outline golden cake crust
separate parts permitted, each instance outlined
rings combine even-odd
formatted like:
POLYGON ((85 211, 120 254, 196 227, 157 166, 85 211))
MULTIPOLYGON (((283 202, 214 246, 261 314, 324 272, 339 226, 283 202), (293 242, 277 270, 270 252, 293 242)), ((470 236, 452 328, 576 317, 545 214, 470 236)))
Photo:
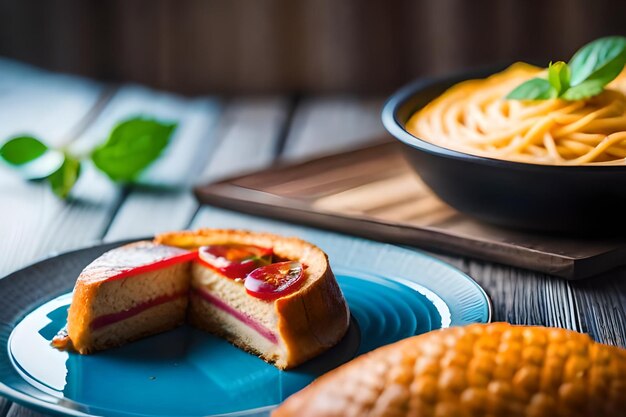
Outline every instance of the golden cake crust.
MULTIPOLYGON (((135 339, 131 338, 120 339, 119 343, 109 343, 102 345, 95 343, 92 336, 94 332, 90 328, 90 323, 100 314, 108 312, 97 311, 98 305, 94 306, 93 301, 103 294, 103 285, 110 284, 108 279, 115 276, 131 263, 138 261, 152 262, 160 259, 181 254, 186 252, 174 247, 159 246, 149 241, 141 241, 125 245, 107 252, 88 265, 80 274, 75 284, 72 302, 68 311, 67 336, 54 341, 56 346, 74 349, 80 353, 85 354, 123 344, 135 339), (144 249, 151 251, 157 249, 156 253, 151 254, 151 258, 127 259, 131 253, 136 254, 144 249)), ((184 321, 184 314, 169 313, 174 323, 161 326, 154 324, 154 330, 143 335, 154 334, 180 324, 184 321)), ((188 280, 180 280, 178 287, 173 289, 174 292, 187 292, 189 287, 188 280)), ((125 300, 109 300, 104 306, 118 305, 125 300)), ((177 310, 185 311, 186 301, 181 305, 177 310)), ((185 268, 182 264, 180 268, 185 268)))
POLYGON ((587 335, 562 329, 509 325, 504 322, 485 325, 473 325, 436 331, 404 340, 370 352, 321 377, 308 387, 291 397, 273 413, 272 417, 349 417, 353 416, 436 417, 575 417, 579 416, 612 417, 623 416, 626 409, 626 350, 593 342, 587 335))
POLYGON ((349 323, 349 310, 328 262, 327 256, 321 249, 310 243, 295 237, 284 237, 269 233, 261 233, 237 230, 217 229, 201 229, 196 231, 171 232, 156 236, 155 241, 157 243, 189 249, 193 249, 205 245, 230 243, 247 244, 272 248, 277 256, 301 262, 306 265, 306 280, 298 290, 274 301, 275 310, 278 317, 278 332, 287 352, 287 358, 278 360, 275 365, 282 369, 292 368, 314 357, 338 343, 347 331, 349 323))

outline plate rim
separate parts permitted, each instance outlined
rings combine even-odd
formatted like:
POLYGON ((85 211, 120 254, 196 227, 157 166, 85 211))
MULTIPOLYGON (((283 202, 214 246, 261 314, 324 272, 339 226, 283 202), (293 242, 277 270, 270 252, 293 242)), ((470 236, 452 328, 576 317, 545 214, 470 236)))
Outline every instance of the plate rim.
POLYGON ((491 297, 481 285, 472 277, 468 274, 453 265, 450 264, 419 249, 414 248, 401 245, 392 245, 390 246, 395 246, 401 249, 409 250, 413 252, 418 256, 422 258, 435 263, 460 275, 472 284, 477 289, 484 299, 486 303, 487 316, 484 324, 488 324, 493 322, 493 303, 491 297))
MULTIPOLYGON (((79 410, 48 402, 21 392, 0 380, 0 395, 14 402, 37 411, 50 413, 61 416, 84 417, 94 417, 98 414, 88 414, 79 410)), ((491 298, 482 286, 470 276, 458 268, 440 259, 426 253, 421 250, 398 245, 387 244, 380 242, 374 242, 379 244, 410 252, 424 261, 436 264, 440 267, 447 269, 468 281, 485 301, 486 316, 484 324, 492 323, 493 318, 493 304, 491 298)), ((154 239, 150 236, 143 236, 134 238, 118 240, 110 242, 100 240, 88 245, 64 251, 53 251, 14 271, 0 278, 0 283, 13 276, 58 257, 69 256, 75 253, 104 246, 116 247, 137 241, 154 239)), ((223 414, 213 414, 208 417, 235 417, 251 415, 273 410, 277 405, 271 405, 223 414)), ((18 322, 40 306, 39 305, 29 307, 27 312, 22 313, 18 322)), ((2 347, 10 357, 7 337, 7 345, 2 347)), ((367 274, 377 275, 376 271, 362 271, 367 274)), ((65 294, 60 293, 52 296, 48 301, 65 294)), ((340 263, 336 266, 340 269, 345 267, 340 263)), ((357 271, 361 271, 358 267, 349 267, 357 271)), ((404 281, 408 280, 402 277, 395 277, 404 281)), ((437 292, 427 288, 429 290, 440 296, 437 292)), ((449 327, 455 325, 451 322, 449 327)))

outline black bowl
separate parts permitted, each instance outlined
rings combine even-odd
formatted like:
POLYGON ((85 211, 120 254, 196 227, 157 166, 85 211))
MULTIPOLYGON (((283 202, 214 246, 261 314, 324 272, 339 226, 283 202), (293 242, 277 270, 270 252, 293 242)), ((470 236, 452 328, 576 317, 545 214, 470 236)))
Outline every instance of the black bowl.
POLYGON ((483 78, 499 70, 493 69, 489 71, 478 71, 440 78, 420 80, 404 87, 392 95, 385 104, 382 111, 382 120, 386 129, 404 145, 405 156, 426 184, 445 202, 459 211, 489 223, 518 229, 575 234, 613 235, 626 230, 626 166, 566 166, 544 165, 514 162, 471 155, 438 146, 413 136, 404 127, 412 114, 451 86, 466 79, 483 78))

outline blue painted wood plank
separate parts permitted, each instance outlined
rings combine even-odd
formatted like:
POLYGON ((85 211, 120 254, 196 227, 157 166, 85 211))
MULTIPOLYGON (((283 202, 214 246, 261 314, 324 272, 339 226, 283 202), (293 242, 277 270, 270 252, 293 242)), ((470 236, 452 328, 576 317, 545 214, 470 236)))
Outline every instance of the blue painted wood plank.
MULTIPOLYGON (((98 238, 97 226, 106 222, 106 202, 98 199, 65 203, 55 197, 44 183, 26 182, 6 166, 0 163, 0 193, 2 200, 0 207, 0 250, 3 254, 0 264, 0 276, 54 250, 63 250, 84 245, 98 238)), ((92 108, 98 105, 105 90, 99 84, 82 79, 42 71, 8 61, 0 60, 0 115, 0 141, 4 141, 10 135, 28 133, 36 135, 49 144, 60 145, 72 140, 81 133, 75 129, 82 124, 92 108)))
POLYGON ((77 123, 97 101, 105 89, 102 85, 93 81, 77 77, 54 73, 46 71, 10 60, 0 58, 0 118, 0 142, 13 135, 27 133, 32 134, 51 144, 60 144, 71 139, 72 129, 77 123))
POLYGON ((210 163, 204 169, 197 182, 201 183, 217 180, 221 178, 257 170, 271 165, 275 158, 275 147, 282 129, 287 121, 289 110, 289 104, 287 98, 277 97, 268 98, 247 98, 232 100, 223 115, 218 134, 220 138, 219 145, 213 150, 210 163))
POLYGON ((364 99, 359 97, 345 96, 343 97, 320 97, 303 100, 296 111, 289 136, 286 143, 282 159, 289 160, 305 159, 346 149, 378 139, 385 134, 380 117, 383 100, 379 98, 364 99))

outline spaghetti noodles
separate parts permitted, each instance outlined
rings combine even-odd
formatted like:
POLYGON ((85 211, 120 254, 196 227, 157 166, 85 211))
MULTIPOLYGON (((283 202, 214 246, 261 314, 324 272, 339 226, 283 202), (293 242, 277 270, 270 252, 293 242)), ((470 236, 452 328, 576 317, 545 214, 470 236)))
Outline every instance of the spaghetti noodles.
POLYGON ((523 63, 518 63, 505 70, 486 79, 465 81, 454 86, 411 117, 406 127, 409 132, 422 139, 443 147, 471 154, 487 157, 528 163, 558 165, 626 165, 626 70, 609 84, 601 94, 584 100, 568 101, 557 99, 534 101, 507 100, 504 96, 527 79, 542 75, 543 70, 523 63))

